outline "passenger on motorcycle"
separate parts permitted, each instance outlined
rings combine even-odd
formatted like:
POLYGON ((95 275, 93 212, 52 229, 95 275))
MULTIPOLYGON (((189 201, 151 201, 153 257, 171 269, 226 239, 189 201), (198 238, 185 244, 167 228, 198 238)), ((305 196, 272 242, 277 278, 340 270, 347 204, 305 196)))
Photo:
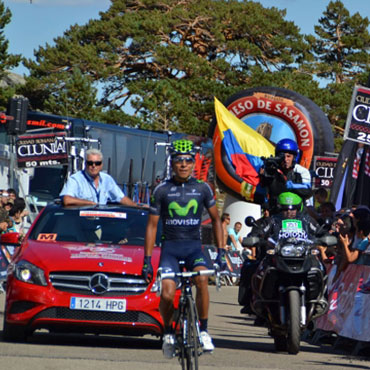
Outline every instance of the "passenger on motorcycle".
POLYGON ((304 167, 298 164, 299 154, 299 149, 297 143, 290 139, 282 139, 276 144, 275 151, 275 158, 269 158, 265 159, 265 163, 260 173, 260 185, 268 190, 267 191, 271 213, 275 214, 279 212, 277 199, 280 194, 287 191, 296 193, 298 195, 305 201, 312 197, 311 178, 310 172, 304 167))

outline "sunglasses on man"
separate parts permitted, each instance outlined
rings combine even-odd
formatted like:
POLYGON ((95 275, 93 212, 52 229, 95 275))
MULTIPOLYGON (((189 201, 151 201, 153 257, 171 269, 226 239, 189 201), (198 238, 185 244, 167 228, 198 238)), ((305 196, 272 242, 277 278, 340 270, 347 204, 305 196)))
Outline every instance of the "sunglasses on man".
POLYGON ((193 157, 187 157, 177 156, 173 158, 172 157, 172 161, 175 163, 182 163, 184 160, 187 164, 191 163, 195 163, 193 162, 195 161, 193 157))
POLYGON ((99 166, 102 164, 102 161, 86 161, 86 164, 89 166, 94 166, 92 165, 99 166))

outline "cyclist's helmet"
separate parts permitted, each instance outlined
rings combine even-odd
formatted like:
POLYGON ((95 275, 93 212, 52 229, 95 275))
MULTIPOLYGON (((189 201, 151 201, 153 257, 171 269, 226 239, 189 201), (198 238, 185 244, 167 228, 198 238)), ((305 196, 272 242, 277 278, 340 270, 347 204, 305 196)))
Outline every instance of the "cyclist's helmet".
POLYGON ((172 158, 178 155, 182 155, 186 154, 190 155, 194 158, 196 153, 194 149, 194 145, 192 141, 183 139, 179 139, 181 140, 176 140, 172 142, 170 148, 170 152, 171 158, 172 158))
POLYGON ((303 207, 303 202, 301 197, 294 193, 290 192, 282 192, 278 197, 278 203, 281 210, 291 210, 295 209, 298 211, 302 211, 303 207))
POLYGON ((286 139, 288 138, 280 140, 276 145, 275 150, 275 156, 279 156, 282 153, 290 153, 294 155, 295 161, 299 161, 299 149, 297 144, 294 140, 288 139, 286 139))

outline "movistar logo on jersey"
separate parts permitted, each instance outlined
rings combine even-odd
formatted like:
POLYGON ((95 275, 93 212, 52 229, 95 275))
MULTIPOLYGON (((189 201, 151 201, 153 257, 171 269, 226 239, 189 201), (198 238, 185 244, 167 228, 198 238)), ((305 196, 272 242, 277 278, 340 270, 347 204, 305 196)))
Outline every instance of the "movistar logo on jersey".
POLYGON ((198 219, 191 219, 193 218, 187 219, 179 219, 173 218, 175 219, 166 219, 166 220, 165 224, 169 226, 198 226, 200 222, 200 220, 198 219))
POLYGON ((193 209, 193 214, 196 214, 198 207, 198 203, 196 199, 191 199, 187 204, 186 206, 182 207, 176 202, 174 201, 170 203, 168 207, 168 211, 171 217, 174 217, 173 212, 175 212, 178 216, 182 217, 186 217, 191 209, 193 209))

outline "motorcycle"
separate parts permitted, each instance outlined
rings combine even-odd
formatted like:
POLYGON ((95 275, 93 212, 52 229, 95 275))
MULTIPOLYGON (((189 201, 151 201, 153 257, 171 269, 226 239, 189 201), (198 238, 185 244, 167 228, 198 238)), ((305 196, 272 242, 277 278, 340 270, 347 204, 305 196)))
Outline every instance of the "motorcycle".
MULTIPOLYGON (((251 290, 252 294, 250 305, 253 312, 259 317, 265 320, 269 329, 269 333, 274 340, 275 350, 280 351, 286 351, 290 354, 297 354, 300 349, 300 342, 302 333, 314 319, 324 314, 328 309, 327 294, 327 277, 325 270, 318 257, 319 252, 317 245, 334 246, 337 242, 336 237, 326 233, 322 235, 324 226, 320 227, 315 236, 310 238, 300 229, 299 220, 281 220, 281 227, 278 234, 268 239, 269 247, 266 251, 266 255, 258 266, 251 279, 251 290)), ((256 236, 250 236, 243 239, 243 246, 258 246, 262 239, 256 236)), ((245 223, 250 227, 259 227, 253 217, 247 217, 245 223)))

